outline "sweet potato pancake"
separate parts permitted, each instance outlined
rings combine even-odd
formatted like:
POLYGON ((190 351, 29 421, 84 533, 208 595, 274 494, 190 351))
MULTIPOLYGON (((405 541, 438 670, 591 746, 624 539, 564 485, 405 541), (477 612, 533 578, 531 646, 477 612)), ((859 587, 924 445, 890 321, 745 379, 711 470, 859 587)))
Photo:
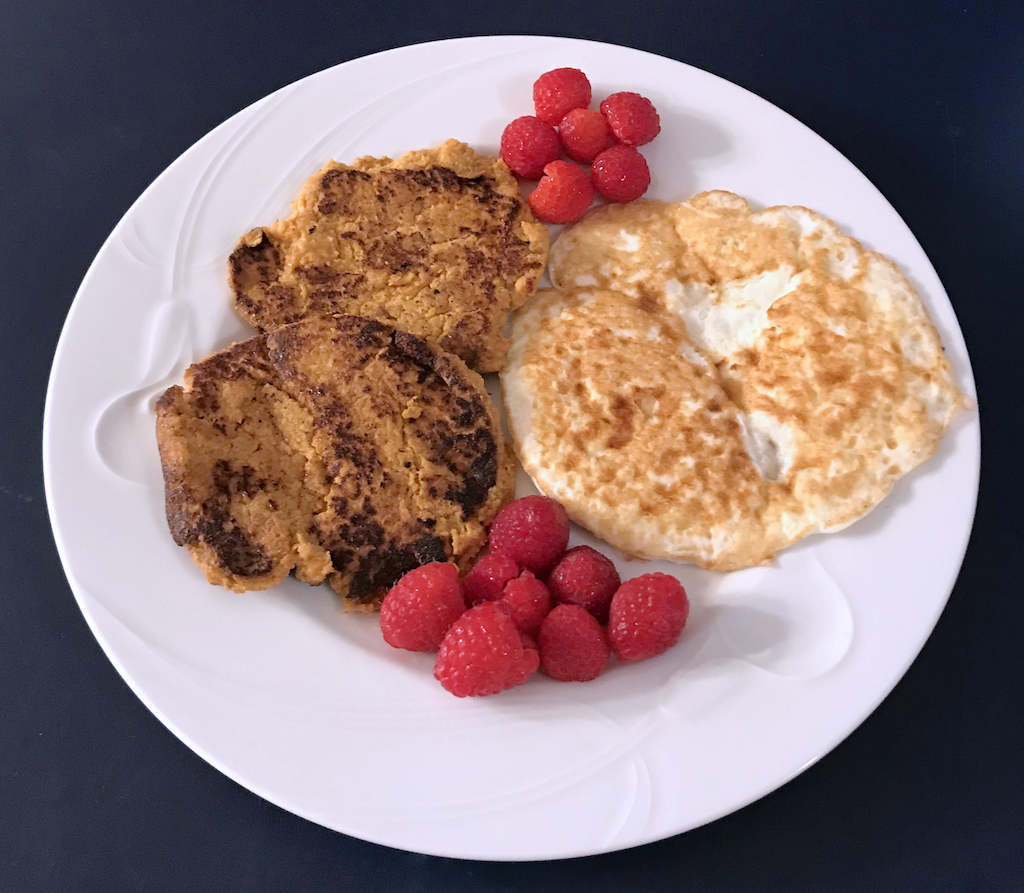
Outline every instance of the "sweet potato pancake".
POLYGON ((613 545, 636 556, 685 560, 719 571, 765 563, 779 549, 813 532, 838 529, 863 515, 889 492, 895 480, 931 456, 957 410, 966 405, 923 302, 892 262, 843 234, 834 223, 804 208, 776 207, 754 213, 744 199, 727 192, 710 192, 682 204, 647 202, 597 208, 564 233, 552 250, 550 274, 557 289, 543 291, 514 319, 508 363, 502 377, 504 404, 519 457, 542 491, 562 501, 573 518, 613 545))
POLYGON ((331 162, 306 183, 287 218, 243 235, 230 258, 229 273, 238 315, 264 332, 312 315, 353 314, 377 319, 436 342, 480 372, 495 371, 502 367, 508 344, 503 334, 507 313, 522 305, 535 291, 548 256, 547 228, 534 220, 514 178, 500 159, 480 155, 464 144, 451 139, 437 148, 407 153, 396 160, 365 157, 350 165, 331 162))
POLYGON ((499 416, 479 377, 459 359, 424 340, 374 320, 351 316, 313 317, 231 346, 188 368, 184 387, 170 387, 157 403, 157 433, 165 479, 167 519, 175 542, 186 547, 210 581, 236 591, 270 588, 293 571, 300 580, 314 585, 328 579, 350 608, 374 609, 388 587, 410 568, 432 561, 453 561, 465 570, 486 540, 486 525, 513 493, 512 459, 502 439, 499 416))

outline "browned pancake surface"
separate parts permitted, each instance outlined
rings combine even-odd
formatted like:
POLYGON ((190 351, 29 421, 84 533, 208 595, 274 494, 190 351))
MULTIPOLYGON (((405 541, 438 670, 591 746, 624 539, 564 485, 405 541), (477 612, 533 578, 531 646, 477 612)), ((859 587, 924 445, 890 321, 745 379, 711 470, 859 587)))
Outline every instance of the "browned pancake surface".
POLYGON ((503 333, 507 312, 519 307, 535 292, 548 254, 547 228, 535 221, 513 176, 499 159, 480 155, 464 144, 451 139, 437 148, 407 153, 396 160, 366 157, 350 165, 331 162, 305 184, 288 218, 251 231, 240 240, 230 258, 230 279, 239 316, 265 332, 311 315, 354 314, 374 318, 436 341, 478 371, 497 371, 503 364, 507 346, 503 333))
POLYGON ((308 319, 236 344, 188 368, 184 387, 171 387, 158 402, 157 432, 165 479, 168 522, 176 543, 185 546, 211 582, 239 591, 274 586, 292 571, 311 585, 328 579, 350 607, 375 607, 388 587, 409 569, 432 560, 453 561, 464 570, 486 541, 486 525, 513 492, 511 457, 503 442, 498 415, 480 379, 458 359, 423 340, 373 320, 346 316, 308 319))

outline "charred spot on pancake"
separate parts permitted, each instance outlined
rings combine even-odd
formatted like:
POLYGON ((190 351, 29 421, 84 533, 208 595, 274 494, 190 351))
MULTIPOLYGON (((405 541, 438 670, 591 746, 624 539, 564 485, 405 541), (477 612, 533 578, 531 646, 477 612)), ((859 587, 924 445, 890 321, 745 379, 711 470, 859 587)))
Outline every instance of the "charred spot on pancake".
POLYGON ((320 191, 321 197, 317 205, 317 209, 322 215, 348 214, 352 213, 353 192, 360 186, 368 185, 371 179, 370 175, 362 171, 347 169, 330 169, 320 179, 320 191))
POLYGON ((197 527, 198 536, 213 549, 224 569, 238 577, 245 578, 256 578, 266 576, 273 568, 273 563, 266 550, 241 527, 231 522, 227 516, 218 510, 214 510, 199 520, 197 527))
POLYGON ((229 257, 229 266, 236 289, 245 290, 257 283, 273 281, 278 275, 281 265, 281 253, 265 229, 258 229, 251 232, 241 240, 229 257))
POLYGON ((443 541, 436 536, 424 535, 413 542, 402 546, 397 546, 373 554, 361 564, 353 579, 348 596, 355 601, 364 604, 379 603, 390 588, 404 575, 415 568, 433 562, 446 562, 448 558, 443 541))
POLYGON ((301 266, 295 267, 294 272, 303 279, 311 284, 320 285, 326 285, 334 282, 342 275, 337 271, 325 265, 315 265, 307 268, 301 266))
POLYGON ((405 272, 415 268, 423 268, 429 252, 429 247, 421 234, 394 233, 382 237, 368 247, 365 256, 365 261, 369 267, 394 273, 405 272))

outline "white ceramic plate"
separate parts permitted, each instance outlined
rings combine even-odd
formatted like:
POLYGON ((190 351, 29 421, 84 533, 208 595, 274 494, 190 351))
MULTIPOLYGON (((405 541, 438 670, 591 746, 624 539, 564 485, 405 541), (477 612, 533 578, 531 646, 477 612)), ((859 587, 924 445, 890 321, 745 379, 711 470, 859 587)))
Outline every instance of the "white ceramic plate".
POLYGON ((532 111, 531 83, 545 69, 575 65, 590 75, 596 99, 625 88, 650 96, 662 115, 663 133, 644 150, 653 173, 651 196, 680 201, 707 187, 733 190, 759 205, 801 204, 831 216, 860 241, 895 258, 920 290, 936 321, 965 392, 974 393, 968 357, 951 305, 927 257, 892 207, 847 160, 799 122, 736 85, 674 61, 620 47, 556 38, 491 37, 422 44, 349 62, 286 87, 229 119, 184 154, 134 204, 100 251, 72 305, 54 362, 45 416, 44 455, 47 495, 57 544, 72 589, 90 626, 117 669, 153 713, 204 759, 252 791, 301 816, 354 836, 414 851, 479 859, 539 859, 599 853, 663 838, 720 817, 773 790, 829 751, 861 722, 891 689, 923 646, 953 587, 972 527, 981 440, 976 412, 962 414, 934 458, 906 478, 870 516, 840 534, 813 538, 782 554, 775 567, 720 576, 666 563, 621 562, 626 578, 652 569, 676 571, 692 596, 692 621, 680 645, 659 659, 613 669, 591 684, 561 684, 542 677, 492 698, 455 700, 432 679, 432 656, 398 652, 383 644, 375 617, 341 615, 331 591, 290 580, 274 591, 237 595, 211 586, 167 532, 152 410, 155 395, 181 379, 186 365, 251 332, 233 316, 225 277, 226 259, 240 233, 284 215, 302 183, 327 160, 400 153, 455 137, 494 154, 505 122, 532 111))

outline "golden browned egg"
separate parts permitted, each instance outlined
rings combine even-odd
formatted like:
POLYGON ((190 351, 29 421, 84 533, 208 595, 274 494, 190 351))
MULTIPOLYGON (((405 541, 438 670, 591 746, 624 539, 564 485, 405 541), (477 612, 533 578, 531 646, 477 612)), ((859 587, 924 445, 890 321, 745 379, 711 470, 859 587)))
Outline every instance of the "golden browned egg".
POLYGON ((351 609, 374 609, 387 589, 406 571, 430 561, 453 561, 464 571, 486 542, 486 526, 514 492, 512 457, 503 440, 498 413, 479 376, 458 359, 425 340, 364 317, 313 317, 231 346, 188 368, 184 387, 172 386, 157 403, 157 434, 165 481, 167 519, 175 542, 186 547, 211 582, 236 591, 268 588, 292 572, 311 585, 327 579, 351 609))
POLYGON ((536 290, 548 255, 548 230, 534 219, 514 177, 500 159, 478 154, 466 144, 451 139, 437 148, 406 153, 396 160, 366 157, 348 165, 332 161, 305 184, 288 217, 243 235, 230 258, 229 275, 238 315, 264 332, 312 315, 353 314, 374 318, 434 341, 482 373, 501 369, 507 347, 504 330, 508 312, 522 305, 536 290))
POLYGON ((860 517, 888 493, 896 479, 932 455, 956 411, 965 405, 925 306, 893 263, 842 233, 834 223, 804 208, 778 207, 754 212, 743 198, 726 192, 709 192, 682 204, 646 202, 596 208, 563 234, 551 251, 550 276, 557 289, 542 291, 514 320, 509 362, 501 377, 505 407, 518 456, 541 490, 563 501, 572 517, 613 545, 635 556, 690 561, 709 569, 730 570, 763 563, 779 549, 813 532, 837 529, 860 517))

